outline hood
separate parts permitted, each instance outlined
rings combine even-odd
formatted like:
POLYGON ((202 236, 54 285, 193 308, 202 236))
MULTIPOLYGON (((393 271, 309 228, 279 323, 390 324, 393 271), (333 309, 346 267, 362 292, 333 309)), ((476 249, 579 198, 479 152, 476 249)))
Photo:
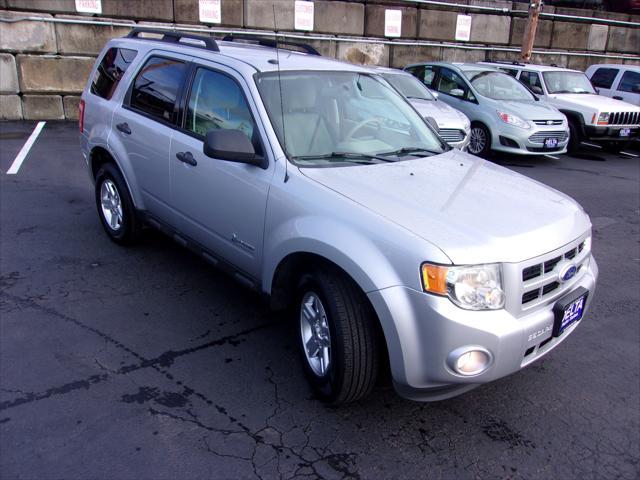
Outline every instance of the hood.
POLYGON ((590 228, 589 218, 578 204, 566 195, 512 171, 468 154, 453 149, 441 155, 392 163, 336 168, 304 168, 300 171, 306 176, 401 226, 440 248, 456 264, 504 262, 519 262, 549 252, 574 240, 590 228))
MULTIPOLYGON (((419 112, 422 117, 431 117, 437 122, 438 128, 453 128, 464 129, 464 121, 465 115, 442 101, 431 101, 419 99, 409 99, 409 101, 414 108, 419 112)), ((467 119, 467 125, 469 122, 467 119)))
POLYGON ((497 109, 503 109, 526 120, 552 120, 556 119, 560 120, 564 119, 564 115, 558 111, 555 107, 541 100, 539 101, 502 101, 492 100, 497 109))
POLYGON ((596 110, 600 112, 636 112, 640 111, 640 107, 634 105, 629 103, 604 96, 593 94, 553 94, 548 97, 557 105, 568 107, 578 105, 591 109, 595 112, 596 110))

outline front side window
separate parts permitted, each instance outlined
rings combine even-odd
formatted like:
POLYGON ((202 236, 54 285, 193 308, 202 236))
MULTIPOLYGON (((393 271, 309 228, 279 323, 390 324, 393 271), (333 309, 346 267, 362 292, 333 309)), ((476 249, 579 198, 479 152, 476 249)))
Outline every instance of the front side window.
POLYGON ((542 73, 549 94, 563 94, 567 93, 582 94, 596 94, 591 83, 584 73, 580 72, 564 71, 550 71, 542 73))
POLYGON ((440 71, 440 76, 437 82, 437 90, 442 93, 460 98, 469 99, 469 88, 462 78, 458 74, 447 68, 442 68, 440 71))
POLYGON ((150 57, 135 78, 130 100, 130 106, 153 117, 169 122, 174 122, 176 113, 175 105, 178 93, 185 79, 187 69, 185 63, 178 60, 161 57, 150 57))
POLYGON ((436 99, 431 93, 421 82, 411 75, 391 73, 391 74, 386 73, 381 75, 395 88, 404 96, 409 99, 418 99, 432 101, 436 99))
POLYGON ((432 88, 435 75, 435 71, 433 67, 429 66, 417 66, 413 67, 407 68, 407 70, 410 73, 426 86, 432 88))
POLYGON ((591 78, 591 82, 595 87, 609 89, 612 85, 618 73, 618 69, 612 68, 598 68, 595 72, 591 78))
POLYGON ((421 157, 444 152, 448 149, 404 98, 379 76, 354 72, 332 71, 289 71, 280 73, 274 72, 257 73, 255 77, 257 86, 271 123, 284 150, 289 158, 301 166, 343 166, 401 160, 409 157, 410 152, 419 151, 421 157))
POLYGON ((528 87, 528 88, 536 93, 541 94, 543 93, 543 90, 539 74, 535 72, 526 71, 522 71, 520 78, 520 81, 528 87))
POLYGON ((105 54, 100 63, 93 77, 90 92, 107 100, 111 98, 123 76, 137 54, 135 50, 120 48, 110 48, 105 54))
POLYGON ((199 68, 196 73, 190 94, 185 124, 186 129, 200 136, 205 136, 208 131, 218 129, 227 129, 240 130, 252 141, 255 125, 244 95, 239 85, 227 75, 210 70, 199 68))
POLYGON ((640 93, 640 73, 632 71, 626 71, 622 77, 618 89, 619 91, 635 93, 640 93))
POLYGON ((505 73, 492 70, 486 70, 482 71, 466 71, 465 74, 478 94, 491 99, 498 100, 529 101, 534 100, 534 96, 517 80, 505 73))

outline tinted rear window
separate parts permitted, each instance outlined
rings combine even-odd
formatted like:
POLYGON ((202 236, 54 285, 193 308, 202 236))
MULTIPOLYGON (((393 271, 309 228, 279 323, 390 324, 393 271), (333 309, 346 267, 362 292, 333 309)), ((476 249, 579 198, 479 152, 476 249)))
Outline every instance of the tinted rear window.
POLYGON ((91 93, 106 99, 110 99, 115 91, 121 79, 138 52, 130 49, 116 48, 111 48, 105 54, 94 75, 91 86, 91 93))
POLYGON ((618 69, 612 68, 598 68, 591 78, 591 82, 595 87, 608 89, 612 87, 611 86, 618 73, 618 69))
POLYGON ((174 122, 174 108, 178 94, 186 75, 186 66, 184 62, 178 60, 160 57, 151 57, 144 65, 136 77, 134 83, 130 101, 130 106, 145 113, 168 122, 174 122))

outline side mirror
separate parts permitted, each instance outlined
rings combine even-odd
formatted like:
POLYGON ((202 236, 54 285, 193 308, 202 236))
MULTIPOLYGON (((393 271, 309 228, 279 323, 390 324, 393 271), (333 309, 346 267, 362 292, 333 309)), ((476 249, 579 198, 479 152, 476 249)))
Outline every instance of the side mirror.
POLYGON ((225 129, 215 129, 207 132, 203 145, 203 152, 207 157, 258 166, 263 166, 263 158, 257 155, 251 142, 245 134, 239 130, 225 129))
POLYGON ((457 97, 463 97, 464 93, 465 92, 461 89, 453 89, 448 93, 451 95, 457 97))
POLYGON ((531 86, 531 88, 532 92, 539 95, 543 95, 544 92, 540 86, 534 85, 536 86, 531 86))

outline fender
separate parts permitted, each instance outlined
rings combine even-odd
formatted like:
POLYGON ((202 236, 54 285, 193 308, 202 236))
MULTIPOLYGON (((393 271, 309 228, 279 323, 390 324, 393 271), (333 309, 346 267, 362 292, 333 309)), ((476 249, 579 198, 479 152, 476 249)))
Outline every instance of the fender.
POLYGON ((569 122, 573 121, 578 128, 579 132, 583 137, 585 134, 585 123, 583 115, 579 112, 571 110, 563 109, 559 109, 560 112, 564 114, 567 118, 569 122))

